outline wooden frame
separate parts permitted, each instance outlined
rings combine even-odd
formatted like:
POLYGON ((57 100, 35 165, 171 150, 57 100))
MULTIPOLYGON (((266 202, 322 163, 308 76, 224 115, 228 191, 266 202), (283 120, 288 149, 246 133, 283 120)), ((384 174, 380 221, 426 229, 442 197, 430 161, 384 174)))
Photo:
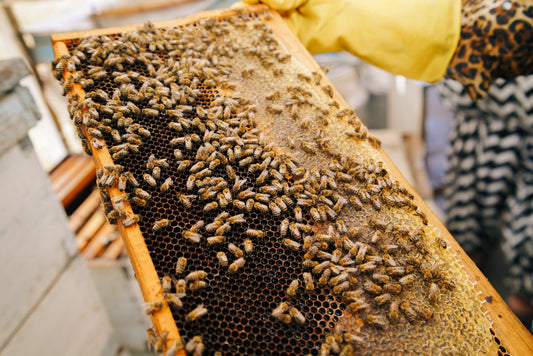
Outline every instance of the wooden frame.
MULTIPOLYGON (((504 344, 508 352, 514 355, 533 354, 533 337, 509 308, 489 282, 420 197, 405 179, 383 150, 377 149, 394 177, 414 195, 416 204, 420 207, 427 216, 430 223, 440 231, 452 254, 456 257, 475 286, 487 315, 492 322, 492 326, 496 334, 504 344)), ((124 227, 119 222, 118 226, 132 264, 144 298, 146 302, 159 301, 164 301, 160 283, 148 250, 138 226, 124 227)), ((275 35, 296 59, 310 70, 322 73, 319 66, 286 25, 278 13, 271 12, 271 17, 267 21, 275 35)), ((67 47, 64 41, 90 36, 117 33, 134 29, 138 26, 126 26, 120 27, 52 35, 55 57, 68 53, 67 47)), ((180 336, 169 308, 165 301, 163 308, 152 316, 153 325, 157 332, 168 331, 167 347, 171 346, 180 336)), ((264 11, 264 7, 255 6, 239 10, 217 10, 204 12, 185 18, 154 24, 158 27, 181 26, 208 17, 225 17, 235 14, 239 11, 251 12, 256 11, 264 11)), ((93 156, 97 169, 113 162, 107 149, 93 150, 93 156)), ((334 90, 334 99, 343 107, 349 107, 345 101, 338 92, 334 90)), ((79 85, 74 85, 73 92, 80 94, 80 100, 84 99, 84 93, 79 85)), ((117 188, 107 188, 111 198, 122 193, 117 188)), ((323 81, 331 85, 330 81, 323 74, 323 81)), ((127 209, 128 213, 132 214, 131 208, 128 204, 127 209)), ((181 350, 179 354, 183 355, 185 351, 181 350)))

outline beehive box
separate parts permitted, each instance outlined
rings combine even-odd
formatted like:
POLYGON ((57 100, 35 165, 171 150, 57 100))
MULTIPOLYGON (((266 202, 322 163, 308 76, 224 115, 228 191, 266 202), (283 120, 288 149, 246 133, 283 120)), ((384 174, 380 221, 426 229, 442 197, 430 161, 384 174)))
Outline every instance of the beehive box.
POLYGON ((111 222, 116 220, 153 321, 154 331, 149 334, 157 349, 168 354, 200 353, 243 354, 522 354, 531 353, 531 336, 404 179, 315 63, 277 14, 261 8, 200 13, 193 17, 165 23, 55 35, 53 72, 63 82, 70 101, 70 110, 88 153, 93 155, 98 171, 98 180, 111 222), (187 259, 184 270, 176 265, 187 259))

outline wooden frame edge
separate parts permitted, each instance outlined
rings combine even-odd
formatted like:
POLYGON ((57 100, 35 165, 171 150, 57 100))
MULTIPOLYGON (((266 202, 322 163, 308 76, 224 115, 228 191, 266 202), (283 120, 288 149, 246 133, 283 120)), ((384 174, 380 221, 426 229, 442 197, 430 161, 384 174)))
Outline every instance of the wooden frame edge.
MULTIPOLYGON (((169 349, 176 343, 180 343, 181 338, 175 321, 172 315, 170 308, 164 298, 160 280, 141 232, 138 223, 128 227, 124 226, 119 218, 117 225, 119 232, 125 246, 143 297, 145 303, 159 302, 163 302, 163 307, 155 312, 150 316, 154 328, 158 335, 168 332, 165 344, 165 350, 169 349)), ((103 149, 96 149, 91 146, 90 147, 97 170, 107 165, 115 164, 103 140, 98 140, 103 144, 103 149)), ((66 44, 61 41, 55 41, 53 44, 54 53, 56 57, 69 53, 66 44)), ((84 100, 85 93, 79 84, 73 84, 71 93, 75 93, 79 95, 78 101, 84 100)), ((106 189, 110 198, 116 197, 124 194, 116 187, 114 186, 106 189)), ((126 200, 124 205, 128 215, 134 214, 130 205, 126 200)), ((185 350, 182 348, 177 350, 176 355, 185 356, 185 350)), ((66 70, 64 76, 70 75, 66 70)))

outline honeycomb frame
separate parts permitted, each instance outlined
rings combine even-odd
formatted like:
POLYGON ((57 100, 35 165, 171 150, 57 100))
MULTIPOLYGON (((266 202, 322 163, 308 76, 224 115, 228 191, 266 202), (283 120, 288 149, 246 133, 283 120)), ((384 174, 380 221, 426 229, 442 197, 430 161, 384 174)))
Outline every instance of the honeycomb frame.
MULTIPOLYGON (((413 197, 416 205, 420 207, 427 217, 430 225, 434 226, 440 233, 440 238, 448 245, 447 250, 453 254, 468 273, 470 279, 480 294, 480 302, 485 302, 483 306, 491 319, 494 332, 503 342, 507 347, 501 346, 499 353, 509 352, 517 355, 528 349, 527 340, 528 335, 523 333, 523 327, 509 310, 505 304, 483 276, 421 199, 405 180, 383 151, 379 148, 373 147, 380 159, 384 161, 386 166, 392 174, 413 197), (520 337, 522 341, 516 342, 516 336, 520 337)), ((163 300, 160 280, 139 226, 135 224, 125 228, 119 219, 118 224, 146 303, 163 300)), ((309 54, 303 49, 301 45, 276 13, 272 13, 269 19, 262 19, 267 23, 276 24, 270 27, 278 39, 292 55, 296 59, 310 70, 321 74, 321 81, 327 85, 331 84, 309 54)), ((180 336, 169 306, 164 302, 163 308, 152 315, 152 321, 157 332, 167 331, 166 347, 170 347, 180 336)), ((117 33, 135 28, 137 26, 125 27, 99 30, 82 33, 73 33, 53 36, 54 48, 57 58, 68 52, 66 41, 90 35, 100 35, 117 33)), ((228 11, 218 11, 202 13, 192 17, 155 25, 160 28, 171 25, 178 26, 195 22, 203 18, 214 17, 222 18, 236 14, 234 10, 228 11)), ((114 163, 107 149, 96 150, 91 148, 98 169, 114 163)), ((349 107, 333 87, 332 97, 344 108, 349 107)), ((109 196, 113 198, 123 194, 115 187, 107 188, 109 196)), ((83 90, 77 85, 73 85, 73 90, 83 98, 83 90)), ((131 208, 127 202, 125 207, 128 214, 134 214, 131 208)), ((264 10, 255 8, 244 11, 250 12, 259 12, 264 10)), ((330 304, 336 302, 329 299, 330 304)), ((329 298, 324 293, 323 298, 329 298)))

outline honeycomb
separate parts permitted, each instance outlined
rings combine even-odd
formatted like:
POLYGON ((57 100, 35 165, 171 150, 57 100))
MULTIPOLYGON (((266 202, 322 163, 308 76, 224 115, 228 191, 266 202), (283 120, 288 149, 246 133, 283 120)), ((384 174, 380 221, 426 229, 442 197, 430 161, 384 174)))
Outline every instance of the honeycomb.
MULTIPOLYGON (((431 226, 409 192, 396 181, 379 155, 379 140, 371 136, 352 110, 341 108, 332 89, 318 72, 313 72, 296 60, 268 27, 268 13, 239 12, 229 16, 205 18, 179 27, 157 28, 149 23, 129 31, 66 41, 70 55, 55 59, 51 69, 69 93, 74 83, 83 86, 86 98, 69 94, 70 111, 88 154, 101 149, 109 150, 115 163, 98 171, 97 178, 109 221, 127 226, 138 223, 188 354, 309 354, 313 355, 440 354, 506 354, 482 310, 474 288, 435 228, 431 226), (104 188, 116 185, 125 195, 111 198, 104 188), (129 215, 123 207, 126 200, 133 206, 134 215, 129 215)), ((159 306, 155 302, 148 312, 153 313, 159 306)))

